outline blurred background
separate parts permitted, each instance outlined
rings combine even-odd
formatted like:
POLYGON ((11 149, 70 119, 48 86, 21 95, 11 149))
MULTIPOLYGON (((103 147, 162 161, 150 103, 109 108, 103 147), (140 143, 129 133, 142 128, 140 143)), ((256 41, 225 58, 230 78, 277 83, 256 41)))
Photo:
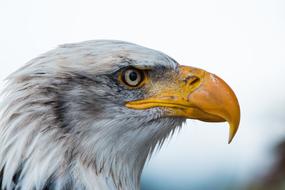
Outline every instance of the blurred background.
MULTIPOLYGON (((129 41, 162 51, 170 55, 181 64, 199 67, 219 75, 233 88, 240 102, 242 114, 240 128, 232 144, 227 145, 228 128, 226 123, 212 124, 189 120, 181 130, 165 143, 161 150, 156 152, 147 164, 143 172, 142 183, 142 190, 272 190, 285 189, 285 46, 285 0, 202 0, 198 1, 182 0, 169 1, 165 0, 151 0, 137 1, 131 0, 109 1, 82 0, 78 1, 68 0, 30 0, 20 1, 12 0, 6 1, 0 0, 0 79, 2 80, 9 74, 31 59, 46 51, 50 50, 60 44, 95 39, 115 39, 129 41)), ((0 86, 4 87, 1 81, 0 86)))

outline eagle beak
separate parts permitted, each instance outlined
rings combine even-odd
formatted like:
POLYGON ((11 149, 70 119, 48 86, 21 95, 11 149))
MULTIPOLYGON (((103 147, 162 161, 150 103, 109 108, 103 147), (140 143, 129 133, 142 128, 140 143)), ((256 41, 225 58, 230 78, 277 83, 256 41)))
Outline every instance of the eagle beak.
POLYGON ((134 109, 146 109, 156 107, 161 107, 165 109, 167 116, 182 117, 209 122, 222 122, 227 121, 230 127, 229 134, 229 143, 231 142, 237 131, 240 120, 240 109, 238 101, 233 91, 222 79, 215 75, 200 69, 184 66, 179 66, 179 73, 173 73, 172 76, 164 81, 158 82, 150 85, 148 93, 149 95, 147 98, 126 103, 126 107, 134 109))

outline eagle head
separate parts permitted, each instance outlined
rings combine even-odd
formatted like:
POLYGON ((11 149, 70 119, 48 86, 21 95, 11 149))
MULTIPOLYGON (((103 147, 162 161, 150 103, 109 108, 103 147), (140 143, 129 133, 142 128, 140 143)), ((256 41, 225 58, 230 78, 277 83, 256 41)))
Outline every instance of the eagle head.
POLYGON ((134 44, 120 41, 102 40, 63 45, 32 60, 7 78, 7 86, 3 93, 1 111, 0 136, 0 184, 3 189, 10 190, 15 189, 19 190, 76 189, 82 190, 101 189, 115 189, 130 190, 139 189, 140 176, 145 162, 156 146, 162 144, 167 136, 180 126, 187 119, 196 119, 209 122, 228 122, 230 127, 229 143, 232 139, 238 128, 240 116, 239 104, 234 93, 228 85, 217 76, 201 69, 180 65, 173 59, 163 53, 134 44))

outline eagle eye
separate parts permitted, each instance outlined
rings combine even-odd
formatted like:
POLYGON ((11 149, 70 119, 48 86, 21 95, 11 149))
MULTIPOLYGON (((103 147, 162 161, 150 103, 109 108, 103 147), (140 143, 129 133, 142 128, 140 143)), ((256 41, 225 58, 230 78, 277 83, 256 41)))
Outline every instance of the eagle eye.
POLYGON ((137 69, 131 68, 129 68, 125 70, 121 73, 121 78, 122 80, 127 86, 132 87, 136 87, 140 86, 140 83, 141 85, 145 77, 144 75, 144 71, 142 71, 137 69))

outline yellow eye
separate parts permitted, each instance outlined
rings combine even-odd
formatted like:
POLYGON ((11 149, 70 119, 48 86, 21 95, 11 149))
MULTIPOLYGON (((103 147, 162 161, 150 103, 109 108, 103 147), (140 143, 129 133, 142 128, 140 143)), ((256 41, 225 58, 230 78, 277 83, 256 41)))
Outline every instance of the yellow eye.
POLYGON ((123 70, 122 77, 122 81, 127 85, 131 87, 136 87, 140 85, 144 79, 144 73, 143 71, 131 68, 129 69, 128 69, 124 71, 123 70))

